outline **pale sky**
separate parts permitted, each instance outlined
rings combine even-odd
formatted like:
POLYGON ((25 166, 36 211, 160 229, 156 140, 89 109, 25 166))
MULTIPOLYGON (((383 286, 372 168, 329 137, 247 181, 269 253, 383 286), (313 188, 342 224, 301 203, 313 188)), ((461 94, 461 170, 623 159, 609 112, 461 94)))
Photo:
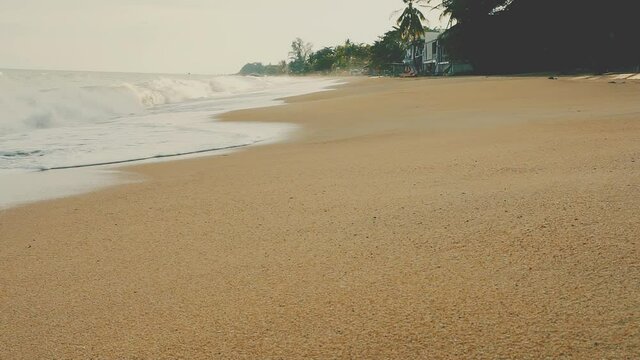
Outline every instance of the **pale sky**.
MULTIPOLYGON (((224 74, 235 73, 247 62, 275 63, 286 58, 292 41, 297 37, 313 44, 315 49, 339 44, 348 38, 355 42, 370 43, 393 26, 398 15, 391 16, 394 11, 403 8, 402 0, 332 0, 314 1, 292 0, 0 0, 0 68, 142 72, 224 74)), ((431 13, 428 26, 442 26, 437 13, 431 13)))

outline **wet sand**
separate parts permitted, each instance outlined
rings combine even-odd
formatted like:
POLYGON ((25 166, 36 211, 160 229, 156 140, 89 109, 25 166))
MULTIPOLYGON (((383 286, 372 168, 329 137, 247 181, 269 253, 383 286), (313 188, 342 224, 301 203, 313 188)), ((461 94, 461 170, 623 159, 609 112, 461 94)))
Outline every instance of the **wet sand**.
POLYGON ((227 113, 225 120, 291 122, 304 126, 296 137, 285 143, 248 149, 234 154, 128 167, 148 181, 114 187, 85 195, 33 204, 0 212, 0 359, 134 358, 639 358, 640 350, 640 83, 561 79, 472 77, 445 79, 370 79, 354 81, 334 91, 292 98, 286 106, 227 113))

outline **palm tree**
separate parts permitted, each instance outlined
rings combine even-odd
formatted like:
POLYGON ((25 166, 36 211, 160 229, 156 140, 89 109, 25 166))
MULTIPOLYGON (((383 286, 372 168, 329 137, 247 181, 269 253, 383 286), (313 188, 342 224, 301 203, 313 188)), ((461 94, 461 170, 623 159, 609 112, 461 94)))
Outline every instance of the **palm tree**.
POLYGON ((400 32, 401 39, 407 44, 413 47, 412 56, 413 66, 417 69, 415 53, 415 49, 425 32, 422 22, 426 20, 424 15, 415 5, 419 5, 428 0, 401 0, 407 5, 406 7, 400 16, 396 21, 400 32))

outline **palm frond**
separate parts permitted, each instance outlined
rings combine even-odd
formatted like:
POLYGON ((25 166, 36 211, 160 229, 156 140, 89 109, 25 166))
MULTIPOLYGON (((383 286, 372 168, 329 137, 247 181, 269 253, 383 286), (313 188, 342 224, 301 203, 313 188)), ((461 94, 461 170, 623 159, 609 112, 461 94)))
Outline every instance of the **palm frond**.
POLYGON ((402 0, 408 6, 403 10, 401 15, 397 18, 396 23, 398 26, 401 37, 404 41, 413 42, 417 41, 424 33, 424 29, 422 22, 427 20, 425 16, 420 9, 412 5, 417 4, 428 3, 428 0, 402 0))

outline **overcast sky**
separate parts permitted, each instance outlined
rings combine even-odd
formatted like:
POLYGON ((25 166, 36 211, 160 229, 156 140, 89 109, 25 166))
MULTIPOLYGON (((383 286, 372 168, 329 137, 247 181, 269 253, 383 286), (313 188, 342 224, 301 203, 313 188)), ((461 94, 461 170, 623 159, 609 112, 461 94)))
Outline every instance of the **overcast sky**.
MULTIPOLYGON (((396 23, 391 13, 403 7, 402 0, 332 0, 314 1, 292 0, 14 0, 0 0, 0 67, 10 68, 142 72, 225 74, 237 72, 244 63, 257 61, 275 63, 287 57, 292 39, 299 37, 313 44, 315 49, 339 44, 348 38, 355 42, 370 43, 396 23)), ((431 27, 440 25, 437 14, 429 14, 431 27)))

